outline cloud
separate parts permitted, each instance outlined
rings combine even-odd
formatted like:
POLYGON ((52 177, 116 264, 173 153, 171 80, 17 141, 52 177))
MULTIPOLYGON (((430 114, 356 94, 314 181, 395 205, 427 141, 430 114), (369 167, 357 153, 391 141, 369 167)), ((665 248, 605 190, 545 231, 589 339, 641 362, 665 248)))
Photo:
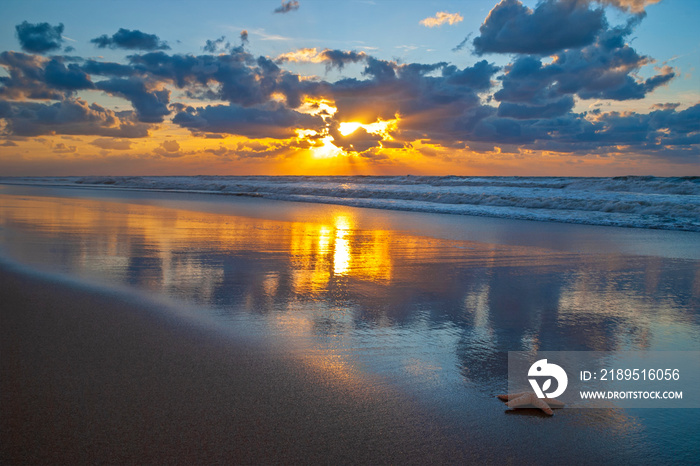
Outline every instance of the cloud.
POLYGON ((363 52, 334 50, 326 49, 320 54, 330 66, 334 66, 341 70, 347 63, 356 63, 360 61, 366 60, 368 56, 363 52))
POLYGON ((328 68, 336 67, 341 70, 347 63, 356 63, 365 59, 369 56, 364 52, 348 51, 326 49, 319 51, 315 48, 305 48, 282 54, 277 57, 275 61, 278 63, 290 62, 305 63, 326 63, 328 68))
POLYGON ((681 112, 673 109, 656 110, 648 114, 611 112, 606 114, 602 114, 591 120, 581 120, 578 130, 560 138, 561 142, 568 143, 572 151, 603 149, 607 147, 615 150, 621 144, 628 145, 633 151, 663 158, 671 158, 700 161, 700 104, 697 104, 681 112))
POLYGON ((429 17, 422 20, 418 23, 428 27, 437 27, 447 23, 451 25, 461 22, 464 18, 458 13, 449 13, 444 11, 436 13, 434 17, 429 17))
POLYGON ((274 93, 285 95, 289 107, 296 108, 301 104, 301 97, 319 85, 312 81, 302 81, 298 75, 284 71, 271 60, 265 57, 256 58, 240 47, 236 47, 229 54, 196 56, 190 55, 169 55, 162 52, 155 52, 142 55, 133 55, 129 57, 132 66, 141 73, 151 75, 156 78, 174 83, 178 88, 185 89, 189 97, 204 100, 222 100, 246 107, 264 104, 270 101, 274 93))
POLYGON ((66 144, 62 143, 57 143, 53 148, 52 152, 57 153, 75 153, 78 147, 74 146, 67 146, 66 144))
POLYGON ((296 136, 295 129, 315 129, 320 131, 324 125, 323 118, 297 112, 278 104, 271 103, 264 106, 247 108, 235 105, 219 105, 196 108, 190 107, 176 114, 172 122, 192 131, 233 134, 255 138, 263 138, 284 139, 296 136))
POLYGON ((242 44, 248 44, 249 42, 249 38, 248 31, 246 30, 242 30, 240 34, 240 39, 242 44))
POLYGON ((392 61, 380 60, 373 57, 368 57, 366 66, 361 74, 372 77, 376 80, 393 80, 396 76, 396 69, 398 68, 398 64, 392 61))
POLYGON ((633 32, 633 21, 626 25, 614 28, 601 33, 595 43, 581 49, 573 49, 562 51, 555 55, 552 64, 543 64, 541 60, 533 56, 523 56, 516 59, 506 67, 506 73, 502 78, 502 89, 493 94, 495 99, 502 102, 516 102, 542 106, 558 100, 565 95, 574 95, 584 99, 600 99, 621 100, 641 99, 658 87, 667 83, 675 77, 675 71, 669 67, 661 68, 660 73, 645 80, 635 76, 641 67, 653 62, 650 58, 639 54, 626 43, 624 38, 633 32))
POLYGON ((497 108, 483 103, 478 94, 493 89, 493 80, 500 68, 484 60, 463 69, 446 63, 426 64, 399 64, 370 57, 366 59, 365 80, 345 79, 319 87, 324 97, 334 101, 338 111, 332 116, 330 133, 336 145, 350 151, 372 151, 383 145, 378 136, 361 131, 344 136, 337 131, 339 122, 355 121, 365 123, 400 118, 391 133, 393 146, 400 147, 420 139, 444 147, 462 147, 476 144, 511 145, 513 150, 526 149, 586 154, 615 152, 621 144, 629 147, 623 150, 684 161, 700 158, 700 120, 694 120, 700 113, 700 105, 679 113, 674 105, 665 106, 649 115, 635 113, 590 115, 572 113, 576 98, 627 99, 647 93, 673 77, 674 70, 663 67, 657 75, 645 80, 633 77, 635 72, 650 60, 634 52, 621 38, 631 32, 631 27, 624 26, 603 32, 594 44, 579 50, 567 50, 555 55, 552 63, 545 64, 535 56, 522 56, 506 67, 501 89, 496 94, 497 108))
POLYGON ((680 106, 682 104, 678 103, 657 103, 652 106, 653 111, 654 110, 674 110, 680 106))
POLYGON ((99 48, 121 48, 131 50, 144 50, 148 51, 163 50, 167 50, 171 48, 164 42, 159 39, 157 35, 144 33, 138 30, 128 30, 121 27, 117 32, 110 37, 106 35, 101 36, 91 40, 90 42, 95 44, 99 48))
POLYGON ((179 143, 176 142, 178 141, 172 140, 165 140, 161 145, 161 146, 165 151, 170 152, 175 152, 179 151, 180 147, 179 143))
POLYGON ((234 50, 231 54, 214 56, 210 55, 195 56, 191 55, 169 55, 162 52, 154 52, 143 55, 133 55, 129 57, 131 65, 141 73, 153 75, 157 79, 170 81, 179 88, 188 88, 194 97, 196 92, 200 90, 199 97, 225 100, 244 105, 253 105, 267 101, 275 86, 263 86, 263 72, 255 67, 255 58, 241 50, 234 50), (220 84, 214 89, 210 88, 210 84, 220 84))
POLYGON ((225 36, 221 36, 221 37, 215 40, 206 40, 206 44, 203 48, 204 51, 210 53, 215 53, 218 51, 224 51, 230 48, 230 43, 224 44, 225 40, 225 36))
MULTIPOLYGON (((387 154, 382 148, 403 148, 420 141, 445 153, 451 148, 508 146, 515 151, 522 149, 585 154, 606 154, 621 151, 686 161, 698 157, 700 105, 680 112, 675 104, 656 105, 649 114, 602 112, 573 113, 577 99, 618 100, 640 99, 674 79, 678 71, 665 65, 641 79, 640 74, 654 59, 637 53, 629 44, 629 38, 644 14, 630 15, 626 24, 611 28, 602 15, 602 7, 593 0, 555 2, 546 0, 531 10, 515 0, 504 0, 494 9, 483 24, 478 38, 506 49, 514 44, 527 52, 517 53, 504 68, 482 59, 464 68, 448 63, 401 63, 372 56, 364 52, 310 48, 285 53, 273 59, 252 54, 241 45, 231 46, 224 37, 206 42, 204 55, 172 54, 157 49, 131 55, 122 63, 62 56, 47 57, 17 52, 0 52, 0 137, 32 137, 55 134, 94 135, 91 145, 107 150, 128 150, 134 145, 126 138, 145 137, 152 125, 167 122, 186 129, 198 137, 241 136, 264 140, 261 149, 236 147, 241 156, 262 156, 310 146, 312 139, 299 142, 296 130, 314 130, 318 141, 328 135, 343 149, 374 158, 387 154), (331 82, 318 78, 308 78, 282 68, 291 62, 324 64, 328 69, 361 62, 361 74, 331 82), (115 112, 75 97, 85 90, 97 90, 129 100, 134 110, 115 112), (556 24, 558 28, 549 43, 537 44, 515 41, 531 28, 556 24), (342 122, 374 123, 392 121, 381 135, 361 128, 345 136, 338 131, 342 122), (330 103, 338 111, 308 115, 310 101, 330 103), (542 59, 542 51, 551 49, 551 58, 542 59), (566 30, 575 21, 578 31, 566 30), (575 38, 579 45, 567 46, 575 38)), ((161 158, 187 155, 173 139, 153 150, 161 158)), ((232 156, 231 146, 221 155, 232 156)), ((466 46, 472 38, 468 37, 459 45, 466 46)))
POLYGON ((472 41, 476 54, 495 53, 548 54, 570 48, 582 47, 593 43, 598 33, 607 27, 603 9, 588 9, 588 3, 575 0, 544 0, 533 10, 525 6, 518 0, 503 0, 492 9, 479 30, 481 34, 472 41))
POLYGON ((134 122, 130 113, 118 114, 111 110, 102 107, 94 103, 90 105, 82 99, 72 99, 49 104, 33 102, 16 102, 0 101, 0 119, 4 119, 6 123, 3 134, 30 137, 52 134, 83 135, 94 135, 110 137, 135 138, 148 136, 148 126, 134 122))
POLYGON ((344 136, 339 132, 337 124, 330 130, 330 134, 333 138, 333 144, 348 152, 362 153, 374 148, 381 147, 379 142, 383 139, 381 135, 370 133, 361 127, 349 134, 344 136))
POLYGON ((615 7, 621 10, 626 12, 630 12, 636 14, 641 14, 645 12, 646 6, 658 3, 662 0, 595 0, 595 1, 604 5, 610 5, 615 7))
POLYGON ((471 33, 466 36, 464 40, 462 41, 452 49, 453 52, 457 52, 460 51, 468 44, 472 35, 471 33))
POLYGON ((108 150, 130 150, 132 142, 128 140, 124 139, 112 138, 98 138, 94 140, 89 144, 108 150))
POLYGON ((163 121, 164 117, 170 113, 168 106, 170 93, 168 89, 160 89, 156 83, 140 78, 131 77, 127 79, 116 78, 100 81, 96 84, 96 88, 104 91, 110 94, 122 97, 130 101, 137 114, 139 121, 150 123, 159 123, 163 121))
POLYGON ((102 62, 90 59, 84 62, 80 67, 85 73, 105 76, 122 77, 127 77, 139 74, 138 70, 131 66, 112 62, 102 62))
POLYGON ((556 100, 540 105, 533 105, 518 103, 503 102, 499 105, 497 115, 500 117, 506 117, 518 119, 552 118, 564 115, 570 112, 573 108, 575 103, 573 97, 568 94, 556 100))
POLYGON ((18 146, 15 142, 7 140, 8 141, 4 141, 0 146, 5 147, 11 147, 18 146))
POLYGON ((442 75, 448 77, 448 82, 455 84, 467 86, 475 90, 484 91, 489 89, 492 85, 491 79, 501 68, 489 63, 485 60, 481 60, 470 67, 466 67, 462 70, 457 69, 454 65, 444 66, 442 75))
POLYGON ((70 64, 66 66, 57 59, 51 59, 44 67, 44 82, 53 88, 65 91, 75 91, 85 89, 91 89, 95 86, 87 73, 75 64, 70 64))
POLYGON ((62 35, 65 26, 61 23, 57 26, 52 26, 48 23, 42 23, 32 24, 25 21, 15 27, 17 37, 23 50, 34 53, 43 53, 61 48, 63 40, 62 35))
POLYGON ((180 152, 180 146, 178 142, 174 140, 164 140, 154 151, 155 153, 164 157, 173 158, 183 157, 185 153, 180 152))
POLYGON ((280 55, 274 60, 278 63, 290 62, 303 63, 321 63, 326 60, 316 48, 303 48, 291 52, 287 52, 280 55))
POLYGON ((76 64, 65 65, 60 57, 47 58, 36 55, 29 55, 18 52, 6 51, 0 54, 0 65, 4 67, 10 76, 0 76, 0 97, 17 100, 30 99, 42 99, 61 100, 71 95, 76 91, 84 89, 92 89, 94 85, 87 74, 76 64))
POLYGON ((299 8, 299 2, 296 0, 292 0, 285 2, 283 1, 280 7, 276 8, 273 13, 286 13, 300 9, 299 8))
MULTIPOLYGON (((417 139, 430 139, 437 144, 452 145, 455 141, 467 139, 476 122, 494 113, 495 109, 483 106, 478 95, 481 90, 490 87, 490 80, 499 68, 484 61, 463 69, 442 62, 430 65, 418 64, 399 64, 369 57, 365 72, 366 80, 344 79, 327 86, 324 91, 329 93, 324 96, 335 102, 338 110, 333 117, 334 122, 356 121, 366 124, 382 120, 387 121, 399 118, 398 128, 391 133, 397 144, 403 145, 417 139)), ((373 136, 363 136, 360 144, 364 149, 374 139, 374 146, 379 148, 379 141, 373 136)), ((340 144, 346 144, 343 138, 339 138, 340 144)))

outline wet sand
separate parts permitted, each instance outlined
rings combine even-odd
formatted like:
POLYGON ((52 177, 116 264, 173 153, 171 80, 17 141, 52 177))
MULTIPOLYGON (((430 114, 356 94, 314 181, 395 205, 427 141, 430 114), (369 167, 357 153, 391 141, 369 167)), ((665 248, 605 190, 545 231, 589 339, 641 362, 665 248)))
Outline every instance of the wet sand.
POLYGON ((117 193, 39 188, 8 191, 0 186, 0 259, 19 266, 0 267, 0 385, 1 463, 336 463, 695 464, 698 451, 693 435, 700 427, 696 410, 597 410, 563 409, 551 418, 535 410, 508 411, 496 395, 506 392, 508 351, 699 351, 697 233, 645 231, 395 212, 266 200, 166 193, 117 193))
POLYGON ((477 457, 400 395, 388 389, 339 384, 287 356, 250 342, 239 342, 159 308, 110 291, 91 289, 14 269, 4 265, 0 267, 1 354, 0 403, 2 434, 0 464, 154 463, 318 463, 381 463, 477 461, 477 457))

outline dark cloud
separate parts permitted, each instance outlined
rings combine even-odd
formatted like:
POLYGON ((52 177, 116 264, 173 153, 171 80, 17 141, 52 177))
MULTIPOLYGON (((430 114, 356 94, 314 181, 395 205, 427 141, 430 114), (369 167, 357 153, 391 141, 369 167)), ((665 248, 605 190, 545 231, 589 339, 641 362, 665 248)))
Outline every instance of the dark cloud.
POLYGON ((156 84, 140 78, 136 78, 132 77, 127 79, 115 78, 101 81, 96 84, 96 88, 114 95, 120 96, 130 101, 135 109, 139 121, 150 123, 159 123, 163 121, 164 117, 170 113, 168 106, 170 93, 169 89, 157 89, 156 84))
POLYGON ((249 42, 249 38, 248 31, 246 30, 242 30, 240 34, 240 39, 242 44, 248 44, 249 42))
POLYGON ((544 133, 537 131, 537 128, 530 124, 524 124, 516 120, 509 118, 490 117, 481 120, 477 122, 467 140, 472 141, 486 141, 498 144, 527 144, 545 136, 544 133))
POLYGON ((140 71, 171 82, 179 88, 186 88, 192 91, 198 89, 206 91, 202 96, 208 96, 212 99, 221 99, 244 105, 251 105, 263 103, 269 99, 270 94, 262 85, 262 72, 254 67, 256 61, 254 57, 244 51, 236 49, 231 54, 214 56, 208 55, 197 56, 189 55, 169 55, 162 52, 155 52, 142 55, 136 55, 128 57, 135 69, 140 71), (216 89, 209 88, 210 84, 217 85, 216 89))
POLYGON ((165 42, 161 41, 157 35, 144 33, 138 30, 128 30, 121 27, 117 32, 110 37, 106 35, 101 36, 91 40, 90 42, 95 44, 99 48, 121 48, 131 50, 144 50, 148 51, 163 50, 167 50, 171 48, 165 42))
POLYGON ((657 110, 648 114, 611 112, 592 117, 584 115, 571 114, 549 119, 519 120, 499 118, 487 118, 480 122, 474 133, 474 138, 499 144, 505 142, 521 144, 527 143, 530 149, 582 154, 602 154, 618 152, 620 144, 626 146, 625 152, 630 152, 668 159, 683 163, 700 162, 700 103, 682 111, 671 109, 657 110))
POLYGON ((286 2, 283 1, 280 7, 276 8, 273 13, 289 13, 287 12, 298 10, 300 6, 298 1, 296 0, 290 0, 286 2))
POLYGON ((64 65, 62 57, 54 57, 50 59, 36 55, 29 55, 17 52, 8 51, 0 53, 0 65, 6 69, 9 75, 6 77, 0 76, 0 97, 18 100, 26 99, 61 100, 82 89, 90 89, 94 86, 89 76, 76 64, 64 65))
POLYGON ((231 47, 230 43, 225 43, 225 36, 221 36, 221 37, 215 40, 206 40, 206 43, 203 49, 205 52, 212 53, 222 52, 227 50, 231 47))
POLYGON ((471 33, 466 36, 464 40, 462 41, 452 49, 453 52, 457 52, 460 51, 468 44, 472 35, 471 33))
POLYGON ((341 70, 346 64, 359 62, 367 59, 367 55, 363 52, 335 50, 326 49, 320 53, 320 56, 327 62, 329 67, 336 67, 341 70))
POLYGON ((278 92, 285 96, 290 107, 295 108, 301 104, 301 98, 317 85, 312 82, 302 82, 297 75, 284 71, 271 60, 265 57, 256 58, 238 46, 228 54, 195 56, 191 55, 170 55, 160 52, 130 56, 129 59, 136 70, 173 83, 179 88, 187 90, 189 97, 211 100, 222 100, 246 107, 265 104, 270 101, 272 94, 278 92))
POLYGON ((484 60, 478 62, 471 67, 466 67, 462 70, 458 70, 454 65, 444 66, 442 75, 448 78, 448 82, 452 84, 466 86, 475 90, 484 91, 490 89, 492 86, 491 78, 501 69, 498 67, 484 60))
POLYGON ((297 112, 278 104, 271 103, 261 107, 247 108, 235 105, 219 105, 203 107, 195 109, 191 107, 174 115, 173 122, 192 131, 233 134, 245 136, 252 138, 264 138, 283 139, 295 136, 295 129, 316 129, 320 131, 325 124, 321 118, 297 112))
POLYGON ((372 77, 375 80, 381 81, 392 80, 397 76, 395 71, 398 66, 395 62, 377 59, 373 57, 368 57, 366 66, 361 74, 372 77))
POLYGON ((94 135, 110 137, 135 138, 148 136, 148 126, 134 122, 129 113, 121 115, 95 104, 88 105, 85 101, 76 99, 47 104, 32 102, 14 102, 0 101, 0 119, 4 119, 6 123, 4 134, 29 137, 51 134, 84 135, 94 135))
POLYGON ((533 10, 526 7, 518 0, 503 0, 493 8, 480 28, 480 35, 473 40, 474 49, 478 54, 496 53, 548 54, 569 48, 581 47, 591 44, 595 39, 597 34, 607 26, 603 9, 589 9, 587 2, 575 0, 544 0, 533 10))
POLYGON ((352 152, 361 153, 380 146, 380 142, 383 138, 379 135, 367 132, 365 129, 360 127, 351 133, 345 136, 341 134, 336 126, 330 129, 330 134, 333 138, 333 144, 348 152, 352 152))
POLYGON ((52 59, 44 66, 44 82, 48 85, 56 89, 68 91, 75 91, 83 89, 92 89, 94 85, 89 75, 76 64, 70 64, 66 66, 58 60, 52 59))
POLYGON ((504 102, 499 105, 497 113, 499 117, 508 117, 518 119, 551 118, 564 115, 570 112, 573 108, 575 103, 573 97, 566 95, 557 100, 541 105, 532 105, 517 103, 504 102))
POLYGON ((0 76, 0 94, 3 98, 15 100, 30 99, 54 99, 58 100, 62 98, 64 94, 56 90, 50 88, 44 81, 44 66, 48 60, 39 56, 10 51, 0 52, 0 63, 5 69, 10 76, 0 76))
POLYGON ((506 69, 506 73, 502 78, 502 89, 493 94, 496 100, 504 102, 516 102, 542 106, 548 105, 566 95, 575 95, 584 99, 605 99, 618 100, 641 99, 658 87, 667 83, 676 76, 671 67, 662 68, 659 74, 645 80, 637 78, 636 74, 641 67, 652 62, 651 58, 640 55, 625 42, 624 38, 630 34, 635 23, 631 22, 626 25, 608 30, 601 34, 595 43, 581 49, 565 50, 555 55, 553 63, 545 64, 538 58, 531 56, 518 57, 506 69))
POLYGON ((61 48, 63 40, 62 35, 64 28, 62 23, 56 26, 52 26, 48 23, 42 23, 32 24, 25 21, 15 27, 17 37, 23 50, 34 53, 43 53, 61 48))
POLYGON ((131 66, 112 62, 102 62, 90 59, 85 61, 81 66, 81 68, 85 73, 105 76, 120 77, 127 77, 139 74, 138 70, 131 66))

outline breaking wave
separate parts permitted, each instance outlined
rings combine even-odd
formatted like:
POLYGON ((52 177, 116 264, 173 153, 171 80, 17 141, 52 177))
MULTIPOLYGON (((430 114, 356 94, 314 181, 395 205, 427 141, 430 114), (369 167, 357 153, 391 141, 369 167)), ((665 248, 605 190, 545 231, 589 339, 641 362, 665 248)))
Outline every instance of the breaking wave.
POLYGON ((0 182, 10 184, 63 185, 117 189, 130 189, 224 194, 385 209, 483 216, 600 225, 694 231, 700 231, 700 177, 680 177, 670 178, 639 176, 604 178, 538 177, 381 176, 317 177, 293 176, 193 176, 189 177, 49 177, 1 178, 0 182))

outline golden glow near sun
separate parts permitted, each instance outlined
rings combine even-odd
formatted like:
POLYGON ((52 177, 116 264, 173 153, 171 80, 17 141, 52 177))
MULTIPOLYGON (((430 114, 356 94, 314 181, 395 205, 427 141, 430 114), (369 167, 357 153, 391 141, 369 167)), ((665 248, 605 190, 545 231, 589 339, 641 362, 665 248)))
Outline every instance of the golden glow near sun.
POLYGON ((368 124, 364 124, 357 122, 344 122, 340 123, 339 128, 340 133, 344 136, 347 136, 351 134, 359 128, 363 128, 368 133, 374 134, 382 136, 383 140, 393 140, 390 134, 390 131, 395 130, 398 122, 398 118, 391 120, 384 120, 378 119, 376 122, 368 124))
MULTIPOLYGON (((327 123, 321 132, 308 129, 295 129, 298 142, 306 141, 311 146, 309 150, 313 158, 319 159, 337 157, 343 155, 348 156, 357 155, 353 152, 348 152, 334 144, 334 137, 330 134, 331 118, 338 112, 334 102, 326 99, 313 99, 307 98, 298 109, 298 112, 321 117, 327 123)), ((383 141, 392 141, 391 132, 397 129, 399 119, 398 115, 394 120, 383 120, 379 119, 373 123, 365 124, 358 122, 341 122, 338 129, 341 135, 345 137, 362 128, 368 133, 380 136, 383 141)))
POLYGON ((333 116, 337 111, 337 109, 332 101, 325 99, 315 99, 307 98, 297 110, 298 112, 313 115, 320 115, 325 120, 333 116))
POLYGON ((316 158, 324 158, 337 157, 344 154, 344 151, 333 144, 333 137, 329 135, 320 138, 321 144, 311 148, 312 155, 316 158))

